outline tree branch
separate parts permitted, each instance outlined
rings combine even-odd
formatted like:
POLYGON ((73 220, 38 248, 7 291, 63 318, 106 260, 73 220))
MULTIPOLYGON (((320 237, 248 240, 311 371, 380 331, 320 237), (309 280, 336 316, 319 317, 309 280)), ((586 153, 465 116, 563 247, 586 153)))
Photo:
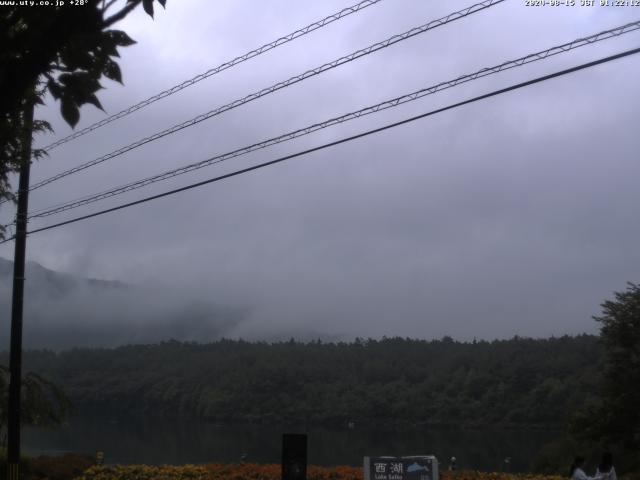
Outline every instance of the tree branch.
POLYGON ((134 9, 138 6, 141 0, 136 0, 128 4, 117 13, 104 20, 104 27, 108 27, 119 21, 123 19, 134 9))
POLYGON ((117 2, 117 0, 111 0, 107 3, 105 5, 103 0, 103 5, 102 9, 103 13, 107 13, 106 12, 111 6, 117 2))

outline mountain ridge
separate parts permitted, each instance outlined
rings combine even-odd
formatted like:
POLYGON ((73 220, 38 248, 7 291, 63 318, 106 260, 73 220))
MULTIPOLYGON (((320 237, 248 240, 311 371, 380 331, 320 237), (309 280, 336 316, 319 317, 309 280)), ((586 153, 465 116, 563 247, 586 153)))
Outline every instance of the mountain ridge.
MULTIPOLYGON (((198 340, 214 340, 227 333, 244 319, 247 309, 231 307, 169 289, 150 285, 135 285, 115 280, 105 280, 83 277, 46 268, 37 262, 28 261, 25 269, 24 342, 25 348, 50 348, 56 350, 75 347, 111 347, 133 343, 154 342, 171 339, 182 341, 198 340)), ((13 262, 0 256, 0 313, 10 319, 13 269, 13 262)), ((0 325, 0 345, 8 345, 9 321, 0 325)))

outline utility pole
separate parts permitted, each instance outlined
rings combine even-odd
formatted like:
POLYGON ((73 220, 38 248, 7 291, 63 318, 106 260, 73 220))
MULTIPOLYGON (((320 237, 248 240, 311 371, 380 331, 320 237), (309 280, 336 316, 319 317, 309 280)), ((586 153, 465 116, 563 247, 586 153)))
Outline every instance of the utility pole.
POLYGON ((34 107, 33 90, 24 104, 23 117, 23 136, 17 205, 12 303, 10 353, 10 375, 7 424, 8 428, 8 449, 7 454, 8 480, 18 480, 20 475, 20 427, 21 413, 22 335, 24 282, 28 201, 34 107))

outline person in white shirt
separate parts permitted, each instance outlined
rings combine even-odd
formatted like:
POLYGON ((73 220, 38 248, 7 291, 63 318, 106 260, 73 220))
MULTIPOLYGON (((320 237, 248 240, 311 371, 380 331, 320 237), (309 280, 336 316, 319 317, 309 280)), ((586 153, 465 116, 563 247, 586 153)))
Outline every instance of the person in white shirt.
POLYGON ((595 478, 599 480, 617 480, 617 476, 613 464, 613 460, 611 452, 604 452, 602 456, 600 464, 597 468, 595 478))
POLYGON ((582 468, 584 464, 585 460, 583 456, 576 456, 570 470, 570 476, 571 480, 595 480, 594 478, 588 477, 582 468))

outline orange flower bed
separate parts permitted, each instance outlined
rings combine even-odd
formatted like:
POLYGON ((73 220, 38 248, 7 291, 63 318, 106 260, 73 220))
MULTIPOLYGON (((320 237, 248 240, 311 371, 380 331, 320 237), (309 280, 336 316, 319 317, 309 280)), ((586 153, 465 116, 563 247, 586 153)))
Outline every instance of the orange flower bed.
MULTIPOLYGON (((281 466, 276 464, 212 464, 205 467, 212 473, 210 480, 217 480, 228 479, 231 480, 281 480, 281 466)), ((307 469, 307 480, 362 480, 363 476, 361 467, 340 466, 330 467, 325 467, 310 465, 307 469)))
MULTIPOLYGON (((197 466, 193 465, 175 466, 155 466, 139 465, 123 466, 119 465, 111 466, 92 467, 76 480, 211 480, 281 480, 281 466, 276 464, 251 464, 213 464, 197 466)), ((564 480, 559 476, 546 476, 530 474, 514 474, 468 471, 451 472, 443 471, 440 476, 441 480, 564 480)), ((307 480, 363 480, 363 471, 361 467, 342 466, 324 467, 311 465, 307 470, 307 480)))
POLYGON ((454 472, 444 471, 440 473, 440 480, 566 480, 565 477, 559 476, 553 476, 534 474, 517 474, 490 472, 468 471, 458 471, 454 472))

